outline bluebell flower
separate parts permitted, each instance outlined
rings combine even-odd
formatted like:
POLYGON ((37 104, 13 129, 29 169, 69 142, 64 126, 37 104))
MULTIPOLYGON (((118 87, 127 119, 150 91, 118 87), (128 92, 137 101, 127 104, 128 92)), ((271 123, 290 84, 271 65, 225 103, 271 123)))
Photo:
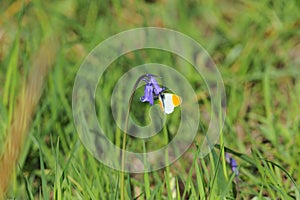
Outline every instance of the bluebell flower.
POLYGON ((139 99, 143 102, 149 102, 151 106, 155 103, 154 102, 153 87, 151 83, 146 83, 146 84, 144 88, 144 96, 143 96, 139 99))
POLYGON ((228 153, 225 153, 226 162, 230 165, 232 172, 235 173, 236 177, 237 176, 239 175, 238 166, 236 160, 231 157, 230 156, 228 153))
POLYGON ((155 95, 159 95, 163 90, 164 92, 164 88, 160 87, 156 80, 154 76, 152 76, 154 75, 150 76, 149 84, 150 82, 153 86, 155 95))
POLYGON ((150 74, 146 74, 146 76, 147 78, 144 77, 142 80, 146 82, 146 84, 144 88, 144 95, 139 99, 143 102, 149 102, 151 106, 154 104, 154 97, 156 97, 160 94, 165 90, 164 88, 160 87, 156 80, 154 75, 150 74), (147 79, 148 78, 150 79, 147 79))

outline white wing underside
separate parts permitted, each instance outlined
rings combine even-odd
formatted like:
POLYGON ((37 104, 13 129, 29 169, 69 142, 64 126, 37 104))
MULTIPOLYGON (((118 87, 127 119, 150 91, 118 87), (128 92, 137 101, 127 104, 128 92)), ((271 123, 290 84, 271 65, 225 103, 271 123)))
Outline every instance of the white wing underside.
POLYGON ((164 108, 163 108, 165 113, 168 114, 172 113, 174 110, 174 105, 172 99, 172 94, 170 94, 166 93, 165 95, 164 93, 164 97, 163 101, 160 97, 160 100, 164 102, 163 103, 164 108))

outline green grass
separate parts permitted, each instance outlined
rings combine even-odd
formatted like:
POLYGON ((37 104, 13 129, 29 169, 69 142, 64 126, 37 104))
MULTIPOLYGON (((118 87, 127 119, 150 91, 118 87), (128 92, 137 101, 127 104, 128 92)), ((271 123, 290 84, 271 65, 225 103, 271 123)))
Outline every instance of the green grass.
MULTIPOLYGON (((131 28, 147 26, 158 26, 174 29, 190 36, 205 48, 218 66, 224 81, 227 98, 227 116, 219 143, 207 157, 199 158, 199 147, 202 141, 202 132, 208 128, 205 120, 201 121, 199 133, 190 148, 178 161, 164 169, 144 174, 124 174, 124 187, 126 199, 215 199, 249 199, 254 197, 276 199, 300 199, 300 134, 300 59, 300 5, 297 0, 279 1, 213 1, 199 2, 192 0, 184 1, 155 1, 151 3, 140 1, 85 1, 81 0, 51 1, 32 0, 31 2, 21 0, 19 5, 10 1, 0 3, 0 97, 0 153, 5 154, 5 142, 10 133, 10 129, 21 90, 27 78, 33 73, 31 69, 38 57, 41 48, 45 41, 53 38, 58 44, 53 65, 44 82, 43 93, 32 117, 26 138, 5 198, 28 199, 120 199, 120 187, 121 173, 109 168, 98 161, 84 148, 75 130, 72 113, 72 91, 76 73, 83 60, 98 43, 115 34, 131 28), (224 157, 225 150, 238 162, 240 174, 237 182, 224 157)), ((143 50, 123 56, 114 62, 105 73, 97 88, 96 105, 99 121, 111 141, 121 147, 123 133, 117 127, 112 118, 108 105, 113 87, 122 74, 135 66, 149 62, 155 62, 171 66, 184 74, 190 82, 199 98, 199 107, 202 117, 210 110, 210 101, 201 76, 196 76, 191 66, 181 59, 166 52, 151 50, 143 50)), ((126 148, 140 152, 164 145, 170 138, 155 137, 153 142, 144 142, 128 137, 126 148)), ((176 115, 169 120, 168 129, 164 129, 165 136, 171 137, 178 121, 176 115)), ((139 110, 146 110, 145 104, 138 103, 138 95, 134 99, 134 115, 140 116, 139 110)))

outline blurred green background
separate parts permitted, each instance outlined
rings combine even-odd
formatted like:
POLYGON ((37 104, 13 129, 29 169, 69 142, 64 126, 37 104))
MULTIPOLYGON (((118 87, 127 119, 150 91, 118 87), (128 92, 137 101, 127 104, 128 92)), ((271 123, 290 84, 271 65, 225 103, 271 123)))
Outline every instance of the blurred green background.
MULTIPOLYGON (((129 199, 213 199, 217 197, 231 199, 240 198, 244 199, 268 197, 272 199, 300 199, 299 189, 300 179, 299 169, 300 163, 300 79, 300 4, 298 0, 278 1, 247 1, 222 1, 216 0, 202 1, 190 0, 184 1, 172 0, 85 1, 81 0, 49 1, 34 0, 12 1, 0 1, 0 144, 2 156, 7 153, 4 143, 12 136, 12 143, 21 140, 14 150, 20 153, 5 198, 30 199, 120 199, 120 173, 105 166, 96 160, 81 144, 73 124, 72 113, 72 89, 77 70, 84 59, 95 46, 107 38, 122 31, 138 27, 150 26, 170 28, 188 35, 201 44, 211 56, 222 75, 226 89, 227 101, 227 115, 220 142, 221 151, 217 148, 208 156, 203 159, 198 158, 197 146, 201 144, 201 139, 197 138, 188 152, 174 164, 165 169, 145 174, 125 174, 125 196, 129 199), (224 146, 234 150, 231 155, 238 162, 240 174, 236 179, 224 159, 224 146), (13 133, 12 122, 20 118, 23 113, 28 113, 29 128, 24 131, 13 133), (19 111, 21 103, 35 107, 34 111, 19 111), (28 91, 31 98, 23 98, 22 88, 31 87, 28 91), (33 99, 40 98, 36 106, 33 99)), ((110 138, 119 145, 121 141, 121 133, 117 128, 107 109, 101 109, 101 105, 110 102, 110 93, 116 79, 133 66, 150 62, 165 63, 180 70, 180 63, 174 55, 150 50, 124 55, 110 67, 99 86, 107 92, 105 96, 97 96, 98 115, 110 138)), ((209 108, 209 97, 202 80, 197 79, 191 69, 189 80, 198 95, 200 113, 206 113, 209 108)), ((130 139, 128 146, 135 150, 143 152, 143 145, 130 139)), ((156 140, 157 145, 162 145, 164 141, 156 140)))

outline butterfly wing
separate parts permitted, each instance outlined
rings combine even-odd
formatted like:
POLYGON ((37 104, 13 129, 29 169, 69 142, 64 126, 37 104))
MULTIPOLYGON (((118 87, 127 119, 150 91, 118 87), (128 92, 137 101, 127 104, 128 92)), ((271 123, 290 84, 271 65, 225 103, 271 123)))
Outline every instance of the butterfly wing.
POLYGON ((174 94, 168 93, 166 93, 159 96, 159 103, 163 112, 166 112, 164 113, 169 114, 173 112, 175 107, 179 106, 181 104, 182 100, 180 96, 174 94))

